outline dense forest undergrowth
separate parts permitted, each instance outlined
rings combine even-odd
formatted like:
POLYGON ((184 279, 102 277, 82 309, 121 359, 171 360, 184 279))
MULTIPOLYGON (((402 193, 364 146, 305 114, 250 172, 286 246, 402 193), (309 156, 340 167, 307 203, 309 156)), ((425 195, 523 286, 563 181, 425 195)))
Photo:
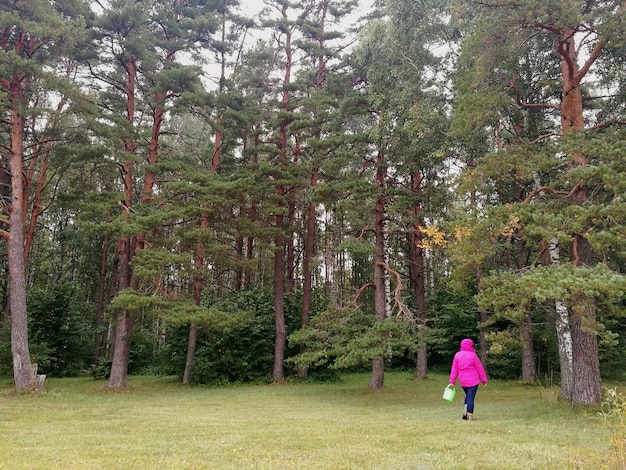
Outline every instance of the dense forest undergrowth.
MULTIPOLYGON (((222 323, 217 322, 199 333, 191 383, 199 384, 258 383, 272 382, 274 312, 271 292, 252 288, 227 296, 215 306, 222 323)), ((80 295, 71 285, 65 284, 55 288, 34 292, 29 299, 31 349, 34 360, 49 377, 86 376, 103 379, 110 373, 110 360, 93 361, 94 328, 84 317, 85 306, 78 301, 80 295)), ((129 365, 129 374, 183 377, 188 327, 169 328, 166 336, 155 334, 156 323, 152 320, 138 326, 134 333, 129 365)), ((433 334, 428 346, 430 371, 448 372, 460 340, 476 333, 476 314, 466 309, 473 304, 472 298, 448 294, 436 298, 442 303, 430 303, 433 334)), ((308 380, 312 382, 334 381, 345 371, 366 371, 370 369, 371 343, 366 339, 367 316, 362 314, 352 326, 344 325, 343 331, 334 333, 332 342, 317 351, 326 358, 309 369, 308 380), (337 362, 351 350, 356 358, 351 361, 337 362)), ((560 379, 554 332, 548 325, 537 338, 545 338, 545 342, 537 345, 535 349, 546 352, 537 356, 537 381, 548 386, 559 385, 560 379)), ((491 379, 519 380, 522 357, 519 345, 511 338, 505 351, 488 355, 487 365, 491 379)), ((603 376, 606 380, 625 380, 626 355, 620 342, 614 341, 602 345, 600 351, 603 376)), ((397 350, 386 360, 386 368, 391 371, 414 371, 416 338, 405 332, 404 349, 397 350)), ((287 332, 299 333, 300 304, 296 295, 286 302, 287 332)), ((293 360, 301 351, 297 342, 287 349, 287 377, 298 379, 298 367, 293 360)), ((4 376, 11 373, 9 341, 0 343, 0 371, 4 376)), ((510 323, 502 322, 497 326, 505 332, 510 323)), ((8 340, 8 329, 4 324, 4 335, 8 340)))

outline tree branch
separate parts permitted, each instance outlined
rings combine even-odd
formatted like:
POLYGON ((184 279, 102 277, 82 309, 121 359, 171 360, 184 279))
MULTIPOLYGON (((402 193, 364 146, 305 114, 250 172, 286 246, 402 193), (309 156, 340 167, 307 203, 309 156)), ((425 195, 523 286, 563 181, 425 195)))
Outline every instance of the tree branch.
POLYGON ((568 52, 567 47, 569 39, 574 35, 573 31, 567 37, 559 38, 557 45, 557 51, 564 61, 567 63, 570 73, 568 78, 577 85, 579 82, 574 81, 580 74, 574 75, 572 71, 577 69, 577 65, 572 58, 568 52))
POLYGON ((410 310, 402 300, 401 298, 402 284, 402 280, 400 274, 385 263, 380 262, 376 264, 394 276, 397 284, 394 290, 394 303, 392 307, 392 311, 398 308, 398 316, 402 315, 411 319, 413 317, 410 310))
POLYGON ((358 306, 357 302, 363 292, 369 287, 375 287, 375 283, 369 282, 362 286, 358 289, 355 295, 346 308, 357 308, 358 306))
POLYGON ((590 68, 597 59, 602 51, 606 45, 610 37, 607 36, 598 42, 590 54, 587 60, 580 69, 577 74, 575 78, 578 84, 582 79, 586 75, 590 68))
MULTIPOLYGON (((589 70, 591 66, 597 59, 604 48, 608 42, 613 36, 609 34, 601 38, 590 54, 587 60, 583 65, 579 71, 576 78, 580 81, 586 74, 589 70)), ((626 4, 626 2, 622 2, 622 3, 618 8, 615 17, 621 17, 623 9, 626 4)))
POLYGON ((554 109, 560 111, 562 106, 548 103, 527 103, 522 101, 518 88, 514 82, 510 82, 508 87, 505 90, 505 92, 510 89, 514 90, 515 96, 515 102, 520 106, 526 108, 543 108, 554 109))
POLYGON ((527 197, 524 200, 525 203, 530 202, 536 195, 541 193, 545 191, 549 192, 553 194, 568 195, 571 193, 569 192, 556 190, 556 189, 544 186, 535 189, 529 193, 527 197))
POLYGON ((562 135, 558 133, 547 133, 549 134, 545 134, 538 137, 529 143, 535 144, 545 139, 552 137, 557 137, 562 135))

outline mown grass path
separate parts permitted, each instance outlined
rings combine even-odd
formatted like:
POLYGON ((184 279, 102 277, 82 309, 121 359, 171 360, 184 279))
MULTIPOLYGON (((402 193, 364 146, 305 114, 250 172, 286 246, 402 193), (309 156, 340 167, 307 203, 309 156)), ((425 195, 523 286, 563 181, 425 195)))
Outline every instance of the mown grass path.
POLYGON ((132 377, 129 390, 106 391, 104 382, 87 379, 48 379, 42 396, 15 396, 9 380, 0 381, 0 469, 408 469, 592 469, 607 468, 611 437, 597 410, 572 411, 568 405, 555 400, 557 390, 508 382, 493 381, 478 392, 474 423, 461 420, 462 390, 451 405, 441 399, 447 377, 433 373, 426 381, 414 381, 408 373, 387 373, 384 390, 377 392, 367 389, 369 375, 349 375, 337 384, 248 385, 225 387, 185 387, 168 379, 149 377, 132 377))

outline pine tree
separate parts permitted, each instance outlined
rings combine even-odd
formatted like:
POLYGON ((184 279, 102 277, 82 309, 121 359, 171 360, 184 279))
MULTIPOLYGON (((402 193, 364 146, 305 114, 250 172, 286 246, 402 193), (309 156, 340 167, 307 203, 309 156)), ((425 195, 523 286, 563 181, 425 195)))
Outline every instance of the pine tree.
MULTIPOLYGON (((420 192, 431 184, 433 189, 438 184, 437 169, 444 162, 440 155, 445 151, 445 126, 441 127, 443 104, 424 90, 431 85, 423 76, 434 70, 438 60, 428 51, 427 37, 435 41, 437 36, 424 33, 436 29, 437 15, 430 5, 407 2, 390 2, 385 8, 386 18, 371 22, 365 30, 354 59, 363 78, 372 113, 370 136, 374 149, 371 157, 376 199, 373 203, 375 235, 374 272, 375 309, 378 320, 384 323, 391 315, 392 308, 417 327, 419 338, 417 376, 426 377, 426 323, 423 244, 419 242, 422 232, 425 215, 420 192), (410 312, 405 299, 407 292, 403 287, 406 278, 398 272, 396 255, 405 259, 409 256, 407 285, 416 309, 410 312), (391 293, 391 276, 397 288, 391 293), (410 227, 407 234, 402 227, 410 227)), ((375 358, 370 388, 383 387, 383 356, 375 358)))
MULTIPOLYGON (((103 120, 111 125, 106 131, 110 137, 112 159, 117 160, 120 174, 119 218, 117 222, 118 236, 116 249, 118 262, 117 290, 121 293, 125 290, 138 290, 140 280, 133 274, 132 261, 137 252, 144 248, 146 241, 146 231, 150 229, 150 219, 133 216, 137 211, 134 204, 138 198, 145 214, 151 213, 151 203, 155 182, 155 168, 161 148, 160 141, 165 113, 182 96, 199 88, 198 78, 199 70, 196 66, 183 65, 177 60, 182 52, 195 53, 198 47, 207 44, 216 26, 211 7, 201 2, 192 4, 166 1, 155 3, 153 10, 140 3, 119 0, 111 3, 96 19, 93 30, 100 53, 92 66, 93 76, 107 86, 106 91, 100 93, 103 106, 103 120), (148 143, 147 148, 142 146, 144 135, 148 143)), ((129 309, 120 308, 116 316, 112 367, 108 387, 126 387, 133 317, 129 309)))
MULTIPOLYGON (((579 144, 583 133, 591 128, 603 124, 590 122, 585 119, 584 81, 598 59, 612 42, 623 34, 619 25, 624 14, 623 7, 619 2, 607 2, 600 5, 573 1, 569 2, 527 2, 522 4, 504 3, 495 8, 484 5, 473 11, 476 28, 468 43, 483 44, 482 50, 461 65, 472 71, 473 84, 460 96, 459 109, 465 106, 482 119, 482 125, 495 129, 498 122, 508 127, 506 137, 526 144, 506 153, 528 159, 515 171, 527 170, 533 165, 541 183, 538 187, 529 186, 526 197, 519 193, 516 198, 523 199, 513 212, 500 209, 501 234, 510 240, 520 234, 528 244, 537 228, 533 219, 542 211, 550 211, 560 222, 565 217, 572 217, 565 225, 551 223, 544 227, 544 242, 569 241, 569 267, 554 265, 555 285, 559 283, 557 275, 573 266, 579 279, 580 292, 565 299, 553 298, 559 302, 567 302, 571 312, 572 354, 572 373, 571 390, 563 391, 572 403, 593 404, 601 399, 601 389, 596 330, 597 314, 593 299, 585 293, 585 277, 595 269, 599 246, 589 234, 599 228, 585 206, 591 205, 591 181, 581 175, 593 164, 596 156, 586 152, 584 145, 577 148, 568 144, 572 139, 579 144), (520 56, 516 44, 536 44, 539 48, 535 56, 559 61, 544 69, 546 81, 534 81, 518 66, 530 63, 531 56, 520 56), (546 112, 545 123, 550 122, 550 112, 560 127, 538 135, 542 128, 528 126, 530 115, 538 110, 546 112), (583 61, 580 47, 590 51, 583 61), (556 137, 554 147, 548 142, 551 137, 556 137), (489 110, 484 113, 476 113, 480 108, 489 110), (524 123, 518 119, 526 116, 524 123), (578 35, 584 36, 579 43, 578 35)), ((517 181, 534 185, 532 174, 527 173, 517 181)), ((524 276, 534 276, 532 270, 518 279, 525 283, 524 276)), ((470 117, 463 125, 479 123, 470 117)), ((460 114, 469 117, 469 112, 460 114)))
POLYGON ((46 164, 54 143, 62 138, 63 130, 59 120, 67 105, 78 93, 62 67, 72 63, 73 44, 80 39, 84 26, 80 3, 33 1, 17 1, 0 3, 0 52, 3 56, 0 72, 0 100, 5 111, 2 122, 7 138, 2 153, 4 180, 10 180, 10 191, 3 190, 3 196, 7 198, 9 230, 2 232, 8 246, 8 260, 10 287, 11 340, 15 386, 18 391, 36 386, 36 368, 31 363, 28 341, 26 295, 26 260, 32 244, 36 222, 42 210, 41 196, 46 179, 46 164), (40 165, 39 182, 33 187, 34 206, 29 208, 30 191, 38 161, 40 165), (25 162, 30 159, 30 168, 25 167, 25 162), (25 220, 31 220, 27 227, 25 220))

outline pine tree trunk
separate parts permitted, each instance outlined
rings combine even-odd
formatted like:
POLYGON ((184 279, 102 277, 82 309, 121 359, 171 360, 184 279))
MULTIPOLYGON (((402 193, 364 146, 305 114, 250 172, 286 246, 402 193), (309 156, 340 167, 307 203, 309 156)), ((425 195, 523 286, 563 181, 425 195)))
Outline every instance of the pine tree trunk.
MULTIPOLYGON (((128 385, 128 372, 132 326, 132 319, 129 311, 125 310, 117 313, 115 325, 113 352, 111 371, 107 386, 111 388, 122 388, 128 385)), ((125 235, 118 238, 117 249, 119 264, 119 279, 118 292, 131 287, 132 272, 131 267, 133 248, 130 235, 125 235)), ((130 57, 125 66, 127 74, 126 91, 127 95, 126 110, 126 120, 132 130, 135 116, 135 86, 137 70, 135 57, 130 57)), ((133 196, 133 160, 125 160, 122 165, 122 176, 124 184, 124 198, 121 202, 126 212, 122 215, 127 218, 132 206, 133 196)), ((134 155, 136 151, 136 144, 132 136, 125 136, 124 141, 124 149, 127 154, 134 155)))
MULTIPOLYGON (((274 308, 275 330, 273 380, 276 384, 284 382, 284 358, 286 342, 286 331, 284 311, 284 300, 285 260, 284 262, 285 242, 284 237, 282 233, 284 229, 284 217, 280 212, 280 207, 279 212, 275 217, 275 227, 278 233, 274 240, 274 276, 273 280, 274 288, 274 308)), ((279 185, 276 190, 278 196, 281 202, 285 195, 283 186, 279 185)))
POLYGON ((488 346, 486 337, 487 327, 487 321, 488 319, 486 310, 481 309, 479 314, 480 318, 479 335, 479 340, 480 344, 479 353, 480 359, 484 367, 486 374, 489 375, 488 368, 488 346))
MULTIPOLYGON (((275 218, 275 226, 277 233, 274 239, 274 304, 275 334, 274 351, 273 382, 278 383, 284 382, 284 361, 286 341, 286 329, 284 311, 285 274, 285 256, 286 244, 284 236, 285 224, 285 218, 282 212, 286 204, 285 197, 287 192, 285 186, 279 183, 276 187, 276 194, 278 198, 278 209, 275 218)), ((293 64, 293 51, 291 47, 292 33, 291 27, 285 27, 284 32, 284 41, 285 63, 281 109, 285 113, 289 113, 290 97, 289 85, 291 82, 291 72, 293 64)), ((286 165, 287 160, 288 145, 287 138, 287 118, 283 118, 279 128, 278 143, 279 154, 278 159, 278 166, 286 165)), ((288 2, 280 5, 283 19, 287 19, 288 2)))
POLYGON ((11 176, 11 204, 9 214, 9 223, 10 231, 7 242, 9 277, 9 303, 11 323, 11 349, 13 364, 13 373, 16 390, 20 391, 35 387, 33 371, 29 350, 26 293, 25 263, 24 254, 24 220, 26 208, 26 201, 24 192, 23 169, 23 133, 24 119, 19 110, 19 98, 21 82, 16 75, 11 83, 9 95, 11 114, 11 144, 9 160, 9 169, 11 176))
POLYGON ((601 380, 599 370, 598 348, 596 332, 595 306, 589 306, 578 309, 573 314, 571 323, 573 368, 572 373, 571 404, 591 405, 599 403, 602 397, 601 380))
MULTIPOLYGON (((559 37, 557 47, 561 57, 562 89, 561 116, 561 124, 564 135, 573 130, 580 130, 584 129, 583 103, 580 83, 583 77, 579 72, 577 50, 574 37, 575 33, 573 29, 565 28, 559 37)), ((578 163, 587 163, 579 161, 578 163)))
POLYGON ((103 239, 101 251, 99 279, 98 281, 97 302, 95 325, 96 331, 94 341, 95 339, 95 357, 96 361, 105 355, 102 341, 103 336, 102 329, 102 323, 105 307, 106 278, 109 241, 109 236, 105 235, 103 239))
MULTIPOLYGON (((289 293, 293 293, 295 288, 296 268, 296 245, 295 241, 296 234, 294 229, 296 226, 296 197, 297 185, 291 184, 288 190, 288 199, 287 222, 290 229, 286 242, 286 264, 285 287, 285 291, 289 293)), ((300 140, 296 135, 296 143, 293 152, 293 157, 292 161, 295 167, 299 162, 300 140)))
MULTIPOLYGON (((284 313, 285 271, 285 242, 283 234, 284 228, 284 217, 281 211, 284 206, 285 193, 285 189, 282 185, 278 185, 275 190, 279 200, 278 204, 279 208, 275 220, 275 227, 278 233, 274 240, 274 276, 273 280, 274 288, 274 306, 275 332, 274 353, 273 380, 276 384, 284 382, 284 359, 286 340, 286 330, 284 313)), ((286 159, 286 124, 282 124, 280 134, 280 141, 281 155, 280 160, 284 162, 286 159)))
MULTIPOLYGON (((108 320, 104 322, 102 337, 100 341, 100 349, 103 353, 102 357, 112 360, 113 350, 114 345, 109 343, 109 339, 114 335, 112 322, 108 320)), ((117 287, 119 272, 118 268, 119 262, 118 258, 114 256, 113 265, 111 268, 111 277, 109 281, 107 296, 107 303, 115 297, 117 287)))
MULTIPOLYGON (((582 297, 572 308, 571 330, 572 346, 572 367, 571 404, 598 404, 602 396, 596 328, 596 308, 588 299, 582 297)), ((590 65, 597 57, 602 47, 601 43, 591 53, 584 66, 579 68, 574 28, 565 28, 558 37, 557 50, 561 56, 562 86, 561 123, 563 134, 583 131, 585 126, 583 111, 584 107, 580 84, 590 65)), ((582 234, 578 233, 574 235, 572 251, 572 263, 582 269, 594 266, 596 261, 591 247, 582 234)), ((578 184, 569 195, 571 202, 582 205, 589 199, 588 190, 584 185, 578 184)), ((570 156, 570 167, 587 166, 586 156, 579 152, 573 152, 570 156)))
MULTIPOLYGON (((280 235, 275 238, 274 271, 274 302, 275 334, 274 353, 273 382, 280 383, 284 382, 284 359, 286 340, 286 331, 284 311, 284 238, 280 235)), ((282 216, 277 216, 277 229, 282 231, 282 216)))
POLYGON ((520 336, 522 351, 522 376, 521 380, 524 382, 535 382, 537 379, 533 339, 532 322, 532 316, 530 312, 527 312, 521 320, 519 325, 520 331, 520 336))
MULTIPOLYGON (((37 223, 42 212, 41 202, 42 194, 48 183, 46 178, 48 165, 48 155, 50 151, 50 145, 49 143, 45 146, 48 147, 44 152, 44 157, 41 166, 37 183, 32 199, 30 215, 26 232, 24 247, 24 253, 25 265, 29 257, 32 245, 34 241, 37 223)), ((33 158, 31 162, 31 169, 29 172, 29 181, 28 186, 25 190, 25 194, 30 194, 31 189, 30 184, 30 177, 34 176, 34 169, 36 166, 36 158, 33 158)))
POLYGON ((185 366, 183 376, 182 383, 186 385, 191 382, 191 371, 195 354, 197 342, 197 334, 198 328, 196 323, 192 323, 189 328, 189 331, 187 345, 187 350, 185 366))
POLYGON ((370 381, 368 387, 373 390, 382 390, 384 386, 384 356, 378 356, 373 359, 372 364, 372 373, 370 381))
MULTIPOLYGON (((194 304, 200 307, 202 298, 202 293, 204 282, 203 270, 205 257, 204 252, 204 243, 199 240, 196 251, 194 282, 194 304)), ((196 351, 198 327, 196 323, 191 323, 189 329, 186 359, 182 383, 188 385, 191 381, 191 372, 196 351)), ((201 217, 200 226, 202 230, 207 230, 209 223, 209 219, 207 214, 203 213, 201 217)))
MULTIPOLYGON (((254 251, 253 253, 254 243, 254 238, 250 235, 246 240, 246 261, 252 261, 254 257, 254 251)), ((243 286, 247 287, 253 283, 254 279, 253 270, 247 264, 244 272, 243 286)))
MULTIPOLYGON (((571 404, 577 404, 590 405, 599 403, 602 397, 602 391, 598 352, 596 310, 593 300, 581 296, 572 309, 571 331, 572 343, 572 373, 571 404)), ((591 247, 582 236, 576 236, 574 252, 578 254, 580 260, 575 260, 575 264, 579 263, 583 265, 578 269, 586 269, 586 266, 593 266, 595 262, 591 247)))
POLYGON ((124 311, 119 313, 116 317, 114 336, 113 355, 110 376, 106 386, 109 388, 125 388, 128 384, 128 370, 130 347, 130 341, 129 337, 131 332, 130 323, 131 325, 130 315, 128 311, 124 311))
MULTIPOLYGON (((531 312, 524 312, 519 321, 519 327, 522 359, 521 368, 521 381, 534 383, 537 379, 536 365, 534 347, 534 338, 531 312)), ((513 242, 516 249, 515 269, 523 269, 528 265, 530 252, 526 247, 524 240, 520 237, 513 242)), ((515 185, 515 196, 517 200, 524 200, 524 187, 520 185, 515 185)))
MULTIPOLYGON (((243 288, 245 288, 253 284, 254 278, 253 270, 250 266, 253 264, 251 262, 254 258, 254 237, 248 236, 245 243, 246 248, 245 253, 246 260, 251 263, 246 263, 244 270, 243 288)), ((257 200, 255 195, 252 195, 252 199, 250 202, 250 206, 248 211, 243 213, 251 222, 255 222, 257 218, 257 200)), ((257 134, 254 138, 254 145, 257 146, 260 144, 260 139, 257 134)), ((255 165, 258 161, 258 154, 255 153, 252 157, 252 160, 255 165)), ((247 147, 247 138, 244 137, 244 144, 243 153, 245 154, 247 147)))
MULTIPOLYGON (((238 263, 235 270, 234 291, 236 292, 240 292, 242 288, 243 284, 243 271, 244 249, 244 241, 243 237, 237 237, 235 240, 235 256, 238 263)), ((239 217, 243 217, 244 210, 242 206, 239 211, 239 217)))
POLYGON ((416 378, 421 379, 425 379, 428 373, 427 336, 426 314, 425 301, 424 266, 423 253, 421 248, 417 248, 411 262, 415 268, 414 276, 415 275, 413 291, 415 303, 415 312, 418 330, 418 347, 416 363, 416 378))
MULTIPOLYGON (((537 379, 537 368, 535 362, 535 352, 532 315, 530 311, 523 312, 519 322, 519 327, 520 343, 522 351, 522 382, 535 382, 537 379)), ((523 237, 515 236, 512 241, 515 251, 515 265, 510 267, 516 270, 523 269, 528 265, 530 251, 527 247, 523 237)), ((526 198, 526 186, 516 182, 513 189, 515 200, 522 201, 526 198)))
MULTIPOLYGON (((385 321, 387 314, 387 301, 385 293, 385 235, 384 231, 385 211, 384 189, 386 172, 383 165, 384 161, 384 154, 379 150, 376 180, 380 194, 377 200, 375 208, 375 245, 374 276, 375 300, 374 302, 377 321, 385 321)), ((372 370, 372 374, 369 385, 369 388, 376 390, 382 389, 384 384, 384 356, 378 356, 373 359, 372 370)))
MULTIPOLYGON (((411 228, 408 236, 409 246, 409 264, 408 268, 409 274, 409 286, 415 302, 415 319, 418 331, 418 346, 415 377, 419 379, 426 379, 428 367, 427 358, 427 336, 425 298, 425 269, 423 251, 422 245, 423 237, 421 229, 421 207, 418 203, 413 209, 413 216, 415 220, 411 228)), ((412 192, 417 195, 421 190, 421 173, 417 171, 413 173, 411 182, 412 192)))
MULTIPOLYGON (((107 385, 110 388, 125 388, 128 384, 128 370, 130 351, 130 337, 132 330, 132 322, 130 314, 126 309, 116 314, 115 321, 113 353, 110 376, 107 385)), ((130 266, 130 260, 131 242, 129 236, 123 236, 118 240, 119 278, 119 283, 118 292, 130 287, 130 279, 131 275, 130 266)))
MULTIPOLYGON (((479 312, 480 321, 479 326, 479 343, 480 341, 479 356, 482 364, 483 364, 486 373, 488 376, 488 347, 486 337, 487 326, 486 326, 488 317, 486 310, 482 309, 479 312)), ((482 267, 479 265, 476 272, 478 289, 480 289, 481 283, 483 276, 482 267)))
MULTIPOLYGON (((306 231, 304 245, 303 272, 303 290, 302 299, 301 326, 305 328, 309 324, 313 292, 313 272, 312 268, 315 249, 315 233, 317 217, 316 212, 315 203, 311 201, 308 203, 306 215, 306 231)), ((318 165, 314 165, 312 171, 310 187, 315 188, 318 182, 318 165)), ((305 378, 308 374, 308 368, 304 367, 298 371, 298 377, 305 378)), ((300 352, 304 352, 303 347, 300 352)))
POLYGON ((285 285, 285 291, 288 293, 293 293, 295 286, 296 260, 295 243, 295 234, 291 228, 295 227, 296 217, 296 188, 292 185, 288 192, 288 207, 287 226, 290 227, 289 235, 286 241, 286 262, 285 285))

